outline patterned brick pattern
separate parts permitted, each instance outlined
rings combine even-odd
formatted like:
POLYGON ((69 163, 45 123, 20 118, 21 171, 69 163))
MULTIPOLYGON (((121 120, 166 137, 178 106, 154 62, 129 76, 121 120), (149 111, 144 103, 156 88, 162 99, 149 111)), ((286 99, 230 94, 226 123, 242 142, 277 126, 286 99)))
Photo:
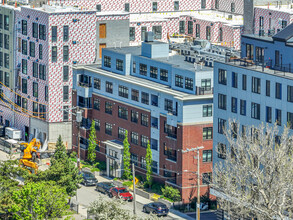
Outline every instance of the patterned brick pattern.
POLYGON ((95 58, 96 32, 96 18, 95 13, 92 12, 84 13, 68 13, 51 15, 49 18, 49 32, 48 37, 49 43, 49 54, 51 54, 52 46, 57 46, 57 62, 52 64, 51 55, 49 58, 49 83, 48 81, 49 89, 49 101, 50 107, 49 118, 49 122, 61 122, 63 119, 63 112, 59 110, 62 109, 64 105, 71 106, 72 80, 72 68, 73 63, 82 64, 90 64, 94 62, 95 58), (57 33, 58 39, 56 43, 51 41, 51 32, 52 26, 57 26, 57 33), (63 82, 63 66, 69 65, 69 78, 68 82, 63 82), (63 42, 63 26, 65 25, 69 26, 69 39, 67 42, 63 42), (69 98, 67 102, 63 102, 63 86, 69 86, 69 98), (66 62, 63 61, 63 46, 69 46, 69 60, 66 62), (76 44, 72 43, 76 40, 76 44))
MULTIPOLYGON (((153 2, 157 2, 157 11, 174 11, 174 0, 156 0, 158 1, 150 0, 131 0, 127 1, 123 0, 117 0, 113 1, 105 0, 90 0, 86 1, 82 0, 72 0, 68 1, 63 0, 57 1, 51 1, 52 3, 56 3, 66 5, 79 6, 83 7, 87 9, 96 9, 96 5, 101 4, 101 12, 108 11, 124 11, 125 7, 125 3, 129 3, 129 8, 131 13, 148 12, 153 12, 153 2)), ((201 0, 180 0, 179 3, 179 9, 184 11, 189 10, 197 10, 201 9, 201 0)), ((206 0, 206 9, 211 9, 213 4, 211 3, 215 0, 206 0)))
POLYGON ((244 11, 243 10, 244 5, 243 4, 244 0, 222 0, 222 1, 220 0, 219 2, 219 6, 218 10, 220 11, 231 12, 231 4, 234 3, 235 3, 235 12, 233 13, 239 14, 243 14, 244 11))
POLYGON ((130 22, 130 26, 135 28, 135 40, 129 43, 132 45, 138 45, 141 41, 141 27, 147 27, 147 31, 152 31, 152 27, 160 25, 162 26, 162 39, 160 40, 167 42, 167 32, 170 36, 176 33, 179 33, 179 21, 185 21, 185 34, 191 36, 196 37, 196 24, 200 24, 200 39, 207 39, 206 32, 208 25, 211 29, 211 37, 210 41, 213 43, 218 43, 224 46, 235 47, 235 49, 240 49, 240 34, 243 27, 235 26, 231 26, 221 22, 212 22, 205 20, 196 18, 192 16, 184 16, 186 15, 178 17, 165 19, 161 19, 161 21, 156 21, 134 22, 130 22), (188 34, 188 21, 193 21, 193 34, 188 34), (220 42, 219 35, 219 29, 222 28, 223 37, 223 41, 220 42))
POLYGON ((260 29, 260 18, 261 16, 264 17, 264 29, 265 33, 268 33, 270 20, 271 18, 271 29, 275 29, 275 31, 282 28, 282 20, 286 20, 288 22, 288 26, 292 21, 292 15, 289 14, 291 13, 280 11, 282 10, 274 10, 274 7, 272 6, 271 5, 270 9, 260 8, 256 7, 255 10, 255 33, 258 34, 260 29))

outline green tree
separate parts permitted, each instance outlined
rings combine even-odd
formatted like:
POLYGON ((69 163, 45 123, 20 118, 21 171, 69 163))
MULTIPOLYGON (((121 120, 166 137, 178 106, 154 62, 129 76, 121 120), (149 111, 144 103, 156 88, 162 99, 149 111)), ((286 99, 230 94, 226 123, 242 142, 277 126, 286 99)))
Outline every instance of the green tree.
POLYGON ((60 136, 59 137, 56 146, 56 150, 51 160, 51 166, 47 170, 43 171, 39 171, 38 175, 30 175, 26 178, 26 182, 49 181, 54 181, 58 185, 65 188, 66 192, 69 196, 73 196, 76 194, 76 190, 80 187, 78 184, 82 182, 82 177, 79 173, 79 171, 75 164, 66 153, 66 149, 64 145, 60 136))
POLYGON ((96 135, 95 122, 93 119, 92 122, 90 129, 89 142, 87 158, 90 163, 92 164, 94 161, 96 157, 95 149, 96 147, 96 135))
POLYGON ((4 215, 1 217, 11 217, 10 213, 8 211, 12 206, 13 202, 11 196, 12 192, 18 189, 19 182, 14 179, 18 177, 19 176, 23 176, 28 175, 27 171, 17 166, 19 161, 15 160, 10 160, 6 161, 0 161, 0 213, 4 215))
POLYGON ((146 163, 146 168, 147 172, 146 173, 146 177, 147 183, 150 189, 152 182, 152 176, 151 178, 152 172, 152 162, 153 164, 152 157, 152 153, 149 141, 148 142, 146 152, 146 159, 145 157, 146 163))
POLYGON ((62 217, 63 212, 68 209, 67 202, 67 196, 65 190, 55 185, 51 182, 42 182, 34 183, 32 182, 25 185, 21 188, 13 192, 11 197, 13 202, 12 206, 9 210, 13 215, 13 219, 35 220, 48 219, 48 217, 54 218, 57 217, 62 217))
POLYGON ((125 137, 123 143, 124 148, 123 157, 123 167, 124 171, 123 174, 123 178, 126 179, 131 180, 132 178, 130 164, 130 158, 131 160, 130 155, 129 147, 128 136, 128 132, 126 129, 125 133, 125 137))
POLYGON ((173 202, 178 201, 182 200, 181 199, 180 193, 178 189, 172 188, 174 187, 168 186, 166 185, 165 187, 161 189, 164 197, 165 197, 172 200, 173 202))
POLYGON ((67 155, 66 148, 62 140, 61 135, 59 135, 59 136, 56 143, 56 147, 53 158, 52 157, 51 163, 55 163, 53 162, 58 161, 66 159, 68 157, 67 155))
POLYGON ((111 200, 103 201, 102 197, 99 198, 99 199, 90 204, 89 209, 88 207, 88 212, 91 216, 92 219, 97 220, 114 220, 118 219, 137 220, 156 220, 160 219, 156 216, 152 214, 147 217, 148 218, 144 218, 133 216, 133 215, 130 211, 123 208, 120 206, 126 202, 124 202, 120 200, 111 200))

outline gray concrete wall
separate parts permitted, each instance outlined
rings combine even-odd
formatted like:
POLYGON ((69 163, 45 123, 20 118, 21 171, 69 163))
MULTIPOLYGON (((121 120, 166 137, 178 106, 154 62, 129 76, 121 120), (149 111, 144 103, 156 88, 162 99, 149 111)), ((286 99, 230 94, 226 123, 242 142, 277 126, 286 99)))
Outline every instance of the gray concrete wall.
POLYGON ((99 44, 101 44, 105 43, 107 48, 108 47, 115 47, 115 42, 117 47, 120 47, 120 41, 121 43, 121 47, 125 46, 129 46, 129 20, 110 20, 106 21, 98 21, 97 24, 97 41, 96 45, 97 51, 97 58, 99 58, 99 44), (101 24, 106 24, 106 38, 100 38, 99 33, 99 25, 101 24))
POLYGON ((42 144, 48 136, 49 134, 49 127, 48 123, 43 120, 36 118, 34 118, 30 117, 30 123, 29 134, 36 135, 35 137, 41 140, 42 144), (35 130, 36 130, 36 134, 35 134, 35 130))
POLYGON ((243 30, 244 34, 252 34, 254 31, 254 1, 252 0, 244 0, 244 14, 243 16, 244 28, 243 30))
POLYGON ((49 135, 48 142, 51 142, 56 143, 58 137, 59 137, 60 134, 65 145, 67 144, 68 149, 72 149, 72 123, 70 122, 56 122, 54 123, 49 123, 49 135))

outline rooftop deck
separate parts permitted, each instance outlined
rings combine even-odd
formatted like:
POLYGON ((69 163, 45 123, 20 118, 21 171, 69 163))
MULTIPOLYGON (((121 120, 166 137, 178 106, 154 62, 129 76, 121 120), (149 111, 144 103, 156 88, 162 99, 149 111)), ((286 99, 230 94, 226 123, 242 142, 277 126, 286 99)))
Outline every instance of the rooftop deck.
POLYGON ((218 61, 215 62, 222 63, 223 63, 242 68, 249 70, 257 71, 263 73, 285 78, 292 80, 293 78, 293 65, 291 68, 291 65, 273 66, 270 61, 258 62, 254 62, 254 61, 243 58, 238 58, 234 59, 226 59, 224 62, 218 61))

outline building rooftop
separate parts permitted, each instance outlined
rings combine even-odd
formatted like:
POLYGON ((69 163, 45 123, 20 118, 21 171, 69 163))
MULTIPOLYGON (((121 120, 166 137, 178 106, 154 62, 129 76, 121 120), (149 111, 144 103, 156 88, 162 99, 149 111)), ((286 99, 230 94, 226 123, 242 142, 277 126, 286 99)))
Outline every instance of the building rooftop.
POLYGON ((293 14, 293 9, 291 5, 293 4, 281 5, 276 5, 275 3, 273 6, 271 2, 268 6, 268 4, 261 6, 255 6, 256 8, 260 8, 274 11, 283 12, 283 13, 285 12, 286 13, 293 14))
POLYGON ((90 10, 86 9, 86 8, 81 7, 63 6, 58 5, 60 4, 55 4, 53 5, 44 5, 41 7, 32 8, 34 7, 32 6, 22 6, 20 7, 28 8, 32 10, 42 11, 48 13, 60 13, 81 12, 85 12, 83 13, 90 12, 95 12, 97 11, 92 9, 90 10))
POLYGON ((239 26, 243 25, 243 16, 241 15, 236 15, 225 12, 226 13, 212 10, 206 10, 204 11, 200 11, 174 12, 158 13, 154 13, 130 14, 130 22, 141 22, 162 21, 166 21, 169 19, 173 18, 177 18, 181 16, 190 16, 194 18, 195 19, 205 20, 211 22, 222 22, 229 26, 239 26), (232 15, 233 18, 231 19, 228 18, 229 15, 232 15))
POLYGON ((100 11, 102 12, 97 12, 97 16, 101 16, 112 15, 129 15, 129 12, 121 11, 100 11))
MULTIPOLYGON (((204 65, 194 65, 193 62, 188 62, 186 61, 186 57, 182 55, 174 55, 170 53, 168 57, 156 58, 150 58, 143 56, 146 59, 157 61, 164 63, 170 64, 174 67, 175 67, 191 71, 213 71, 212 67, 208 67, 204 65)), ((116 53, 125 54, 130 54, 133 56, 141 56, 141 46, 129 46, 131 47, 113 48, 107 48, 103 50, 105 50, 112 51, 116 53)), ((147 42, 145 43, 160 44, 167 44, 162 42, 156 41, 152 42, 147 42)))
POLYGON ((189 100, 211 99, 213 98, 213 94, 197 95, 195 95, 179 91, 173 89, 169 86, 149 80, 130 75, 122 75, 101 69, 102 68, 95 64, 91 64, 93 65, 81 65, 73 66, 73 68, 78 70, 78 69, 82 70, 82 69, 93 72, 122 81, 123 82, 131 83, 136 85, 139 86, 158 91, 164 93, 169 94, 180 100, 186 101, 189 100))
POLYGON ((276 34, 272 37, 274 40, 283 41, 287 42, 289 39, 293 37, 293 23, 289 25, 285 28, 276 34))
POLYGON ((270 36, 261 36, 257 34, 243 34, 242 37, 250 38, 254 39, 258 39, 259 40, 273 42, 273 38, 270 36))
POLYGON ((245 59, 236 59, 232 60, 227 60, 227 62, 215 61, 219 63, 224 63, 229 65, 241 68, 248 70, 256 71, 261 73, 266 74, 272 75, 288 79, 293 80, 293 69, 291 70, 292 69, 288 67, 285 69, 284 67, 284 71, 281 71, 277 69, 270 68, 266 68, 266 64, 265 63, 263 67, 262 65, 255 63, 253 63, 245 61, 245 59))

